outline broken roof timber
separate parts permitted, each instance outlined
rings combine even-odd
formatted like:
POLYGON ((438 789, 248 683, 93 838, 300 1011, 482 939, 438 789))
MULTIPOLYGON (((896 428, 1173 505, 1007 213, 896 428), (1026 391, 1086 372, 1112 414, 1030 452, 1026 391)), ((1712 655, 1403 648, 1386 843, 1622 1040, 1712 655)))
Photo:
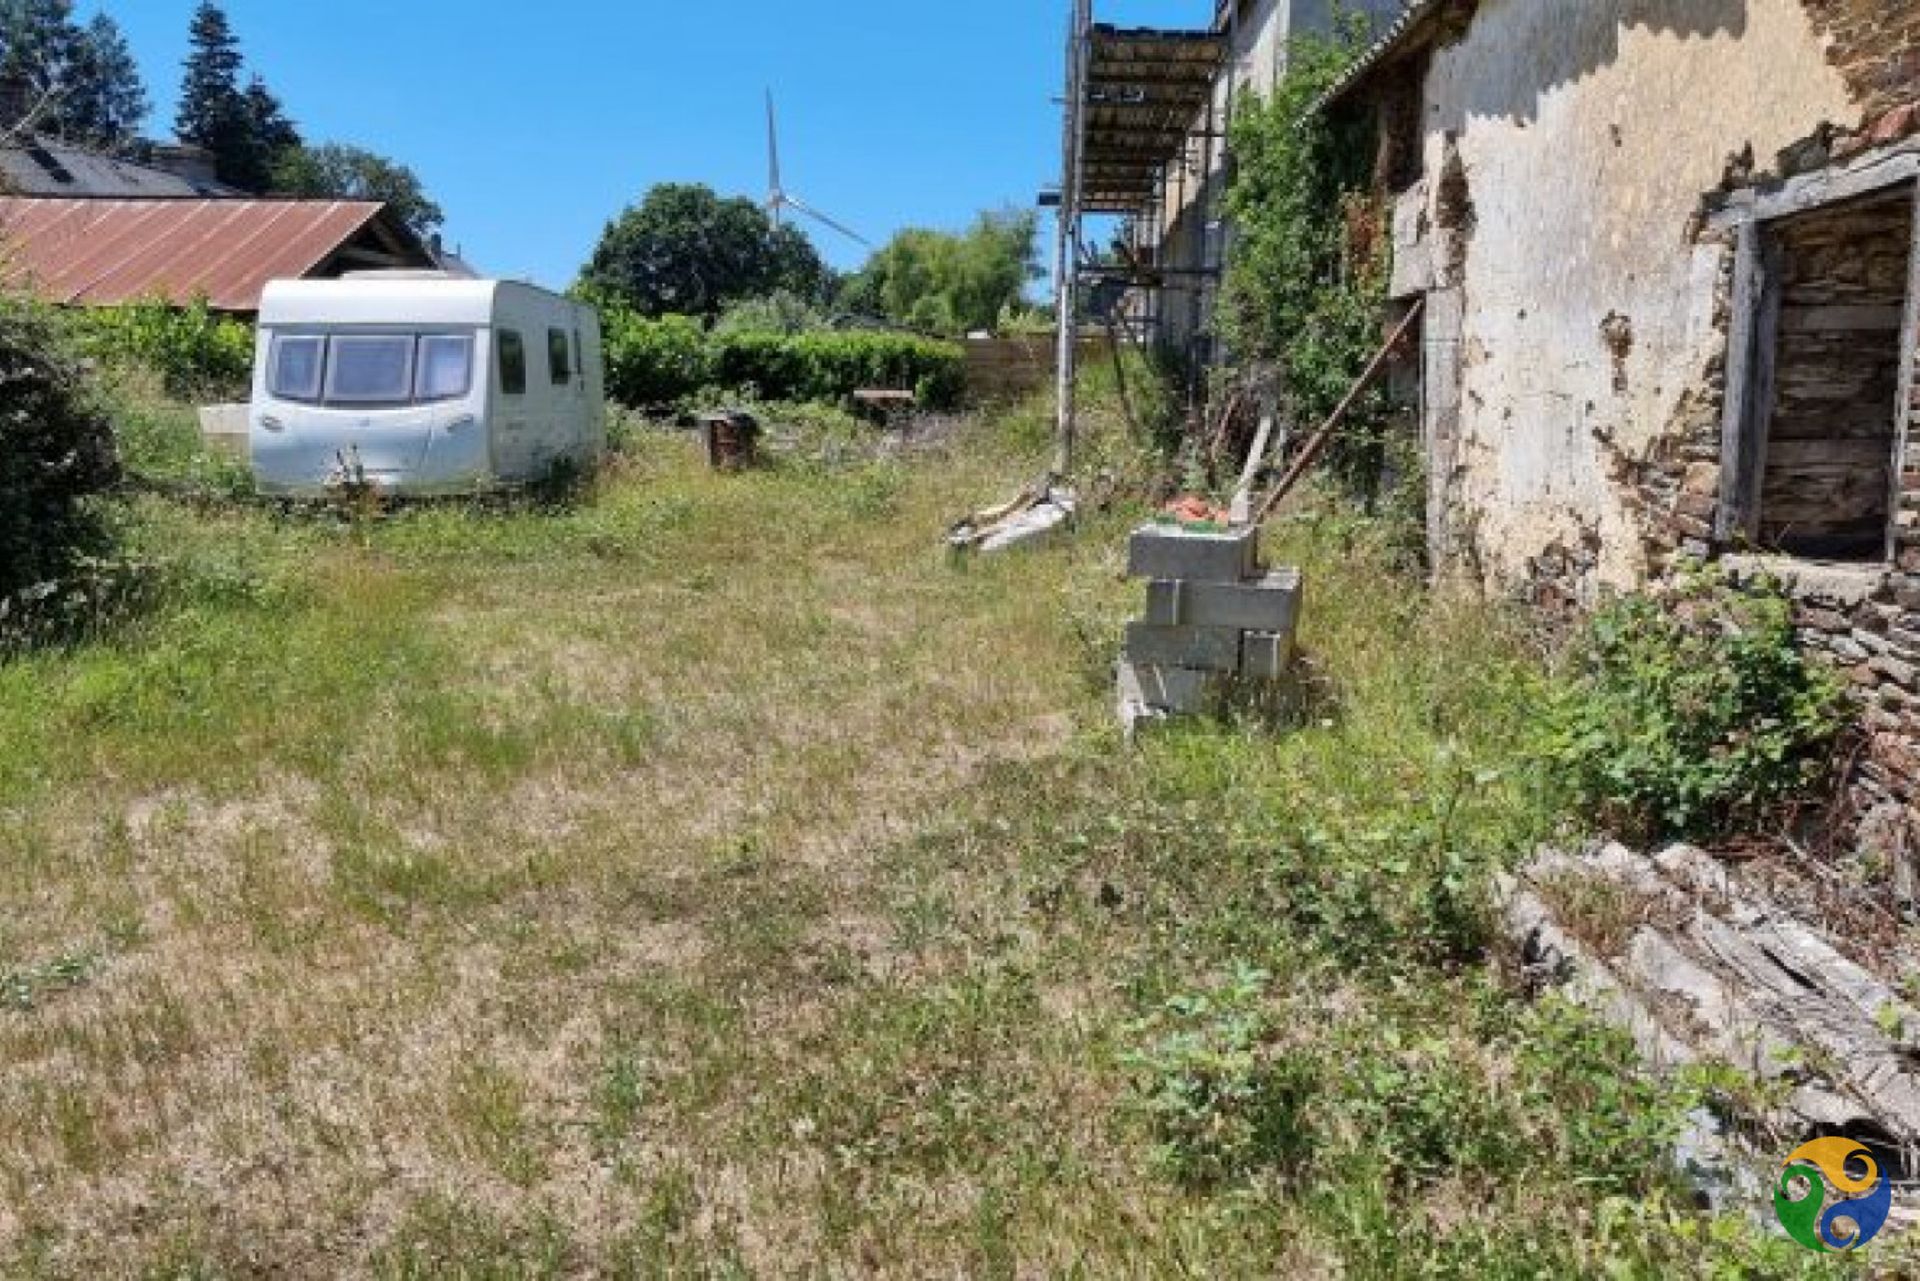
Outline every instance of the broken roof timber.
POLYGON ((1090 34, 1086 94, 1083 209, 1093 213, 1135 213, 1152 206, 1162 170, 1179 160, 1202 112, 1211 103, 1218 75, 1227 55, 1226 37, 1215 31, 1121 28, 1100 24, 1090 34))

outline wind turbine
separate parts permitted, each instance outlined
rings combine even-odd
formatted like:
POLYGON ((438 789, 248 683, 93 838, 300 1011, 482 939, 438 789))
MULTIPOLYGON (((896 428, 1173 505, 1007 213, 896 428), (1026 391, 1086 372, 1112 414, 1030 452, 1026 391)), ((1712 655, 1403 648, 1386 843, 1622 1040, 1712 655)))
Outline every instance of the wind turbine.
POLYGON ((776 226, 780 225, 784 211, 790 208, 871 249, 871 242, 858 233, 786 192, 782 184, 775 109, 773 96, 770 90, 766 94, 769 164, 769 191, 767 209, 776 226))

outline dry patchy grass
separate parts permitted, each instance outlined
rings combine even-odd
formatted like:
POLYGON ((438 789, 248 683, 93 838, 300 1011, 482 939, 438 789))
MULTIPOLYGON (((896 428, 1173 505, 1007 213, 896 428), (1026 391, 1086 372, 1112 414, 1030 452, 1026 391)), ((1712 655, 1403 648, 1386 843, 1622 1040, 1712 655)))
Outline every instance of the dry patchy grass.
MULTIPOLYGON (((1386 569, 1364 526, 1308 521, 1281 536, 1313 578, 1306 636, 1328 688, 1303 732, 1275 736, 1255 709, 1117 750, 1104 667, 1134 594, 1117 576, 1126 512, 1097 518, 1064 548, 954 568, 937 548, 946 521, 1029 478, 1042 447, 1028 412, 890 460, 713 477, 683 439, 644 435, 592 495, 564 510, 423 510, 363 525, 145 502, 132 524, 189 588, 129 635, 0 669, 0 1271, 34 1276, 1043 1275, 1569 1274, 1627 1257, 1629 1274, 1656 1275, 1711 1226, 1656 1199, 1634 1221, 1608 1198, 1655 1184, 1617 1048, 1526 1014, 1486 971, 1471 886, 1540 830, 1515 761, 1527 666, 1484 610, 1424 599, 1386 569), (1166 1176, 1134 1061, 1156 1012, 1249 962, 1277 973, 1258 998, 1283 1028, 1251 1053, 1296 1055, 1325 1104, 1285 1145, 1293 1163, 1206 1188, 1166 1176), (1567 1048, 1580 1071, 1535 1063, 1529 1038, 1567 1048)), ((1715 1260, 1763 1257, 1737 1227, 1715 1260)))

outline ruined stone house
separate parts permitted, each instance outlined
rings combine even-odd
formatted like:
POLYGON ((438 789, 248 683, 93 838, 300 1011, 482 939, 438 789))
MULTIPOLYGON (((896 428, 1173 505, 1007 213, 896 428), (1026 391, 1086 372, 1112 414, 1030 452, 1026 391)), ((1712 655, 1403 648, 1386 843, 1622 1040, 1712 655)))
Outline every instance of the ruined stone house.
POLYGON ((1863 699, 1867 732, 1854 800, 1883 831, 1914 830, 1920 784, 1920 403, 1920 246, 1915 217, 1920 140, 1920 0, 1416 0, 1329 99, 1328 110, 1371 112, 1379 140, 1377 178, 1393 220, 1391 293, 1398 309, 1424 298, 1418 406, 1430 472, 1430 536, 1441 563, 1556 610, 1590 603, 1603 587, 1635 585, 1687 554, 1772 570, 1796 592, 1806 637, 1843 664, 1863 699))

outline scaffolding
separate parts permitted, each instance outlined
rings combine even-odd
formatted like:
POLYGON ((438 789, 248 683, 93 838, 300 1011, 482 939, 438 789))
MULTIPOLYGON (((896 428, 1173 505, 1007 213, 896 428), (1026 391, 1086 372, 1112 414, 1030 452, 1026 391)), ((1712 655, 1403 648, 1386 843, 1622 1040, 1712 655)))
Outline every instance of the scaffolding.
POLYGON ((1059 475, 1071 468, 1076 432, 1075 392, 1082 296, 1097 290, 1110 313, 1124 318, 1130 338, 1158 339, 1165 331, 1168 292, 1184 292, 1189 302, 1187 333, 1196 336, 1205 324, 1208 291, 1219 279, 1224 244, 1215 236, 1217 184, 1235 92, 1230 68, 1240 3, 1222 0, 1213 27, 1202 30, 1122 28, 1094 23, 1092 0, 1072 0, 1066 66, 1065 133, 1055 266, 1058 298, 1059 475), (1103 214, 1121 217, 1125 230, 1111 257, 1095 256, 1084 242, 1085 219, 1103 214), (1172 260, 1176 233, 1187 237, 1184 266, 1172 260))

